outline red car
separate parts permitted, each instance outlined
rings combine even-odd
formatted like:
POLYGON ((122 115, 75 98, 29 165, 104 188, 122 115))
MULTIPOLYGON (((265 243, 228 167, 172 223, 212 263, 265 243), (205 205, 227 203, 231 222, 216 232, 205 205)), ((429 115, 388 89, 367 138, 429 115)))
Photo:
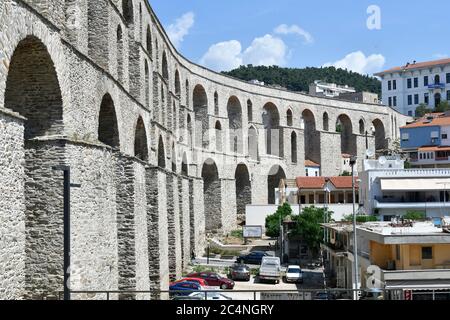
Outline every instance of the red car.
POLYGON ((187 281, 196 283, 203 287, 207 287, 209 286, 208 282, 204 279, 196 277, 187 277, 180 280, 178 280, 170 284, 171 285, 172 285, 183 282, 187 281))
POLYGON ((235 284, 234 281, 227 278, 222 277, 216 273, 210 272, 201 272, 199 273, 193 273, 188 275, 188 277, 195 278, 200 278, 206 280, 206 281, 209 285, 210 286, 220 287, 222 289, 233 289, 235 284))

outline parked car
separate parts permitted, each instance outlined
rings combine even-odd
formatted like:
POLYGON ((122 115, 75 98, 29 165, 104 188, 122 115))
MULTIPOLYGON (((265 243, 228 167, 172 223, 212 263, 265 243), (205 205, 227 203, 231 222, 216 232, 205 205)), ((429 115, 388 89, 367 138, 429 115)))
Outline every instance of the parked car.
POLYGON ((274 281, 277 285, 280 281, 281 275, 281 262, 279 257, 271 257, 265 256, 262 260, 260 269, 259 274, 259 279, 262 280, 267 280, 274 281))
POLYGON ((368 289, 370 290, 363 291, 361 295, 360 300, 384 300, 384 293, 382 289, 368 289))
POLYGON ((325 292, 325 291, 323 292, 318 292, 314 295, 313 300, 336 300, 336 298, 334 294, 329 292, 325 292))
POLYGON ((189 281, 189 282, 193 282, 197 283, 204 288, 208 287, 209 285, 205 279, 199 278, 190 277, 186 277, 180 280, 176 281, 175 281, 170 285, 175 284, 182 282, 189 281))
POLYGON ((253 251, 255 252, 250 252, 250 253, 246 255, 242 255, 237 258, 237 263, 242 263, 249 264, 260 265, 262 261, 263 257, 266 257, 270 255, 265 252, 261 251, 253 251))
POLYGON ((205 292, 207 293, 195 292, 197 293, 193 293, 188 296, 189 300, 232 300, 232 298, 220 293, 216 292, 205 292))
POLYGON ((170 285, 169 289, 171 297, 172 296, 186 296, 190 294, 194 291, 200 291, 203 289, 202 288, 198 283, 194 282, 187 281, 184 281, 176 283, 170 285))
POLYGON ((303 272, 300 267, 301 266, 294 265, 288 266, 285 277, 286 282, 301 283, 303 283, 303 272))
POLYGON ((188 275, 188 277, 195 278, 200 278, 206 280, 209 286, 215 286, 225 290, 226 289, 233 289, 235 285, 234 281, 230 279, 222 277, 216 273, 210 272, 202 272, 198 273, 193 273, 188 275))
POLYGON ((251 278, 250 269, 247 265, 243 264, 235 264, 231 267, 231 271, 230 272, 232 280, 239 280, 250 281, 251 278))

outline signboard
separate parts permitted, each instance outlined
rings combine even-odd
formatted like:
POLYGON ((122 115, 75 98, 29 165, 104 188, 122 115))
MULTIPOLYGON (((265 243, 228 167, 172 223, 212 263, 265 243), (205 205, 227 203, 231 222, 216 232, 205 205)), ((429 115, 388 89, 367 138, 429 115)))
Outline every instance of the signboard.
POLYGON ((258 238, 258 239, 262 238, 262 226, 244 226, 243 229, 243 237, 247 239, 248 238, 258 238))

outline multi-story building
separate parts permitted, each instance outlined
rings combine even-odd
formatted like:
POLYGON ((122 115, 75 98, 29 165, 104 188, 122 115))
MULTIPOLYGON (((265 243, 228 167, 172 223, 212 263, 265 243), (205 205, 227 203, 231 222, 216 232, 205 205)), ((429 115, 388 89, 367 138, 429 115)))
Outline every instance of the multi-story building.
POLYGON ((450 166, 450 114, 446 113, 435 113, 427 115, 415 122, 407 125, 401 128, 401 147, 404 152, 408 154, 409 161, 413 167, 426 168, 446 168, 450 166))
MULTIPOLYGON (((433 289, 450 289, 450 234, 447 228, 447 219, 442 219, 440 226, 436 226, 431 222, 407 222, 395 221, 390 223, 384 222, 373 222, 357 225, 358 271, 359 288, 376 288, 394 290, 389 292, 391 299, 404 299, 408 291, 410 299, 431 299, 433 294, 435 298, 448 299, 448 292, 433 292, 433 289)), ((327 252, 329 259, 329 273, 334 286, 349 289, 354 287, 354 260, 353 229, 351 224, 342 223, 324 224, 328 237, 323 247, 327 252)))
POLYGON ((450 100, 450 59, 439 60, 419 63, 415 61, 412 63, 408 63, 404 66, 394 68, 375 74, 382 79, 382 102, 402 113, 413 117, 417 108, 421 103, 434 107, 440 104, 441 101, 450 100))
POLYGON ((379 216, 380 220, 385 221, 391 221, 392 218, 404 215, 410 211, 420 212, 429 218, 438 219, 441 217, 450 215, 450 199, 449 195, 450 185, 450 169, 404 169, 404 161, 397 159, 387 159, 383 157, 378 160, 364 160, 364 170, 359 173, 360 180, 360 203, 366 214, 379 216))
POLYGON ((340 94, 337 98, 343 100, 358 102, 361 102, 375 104, 381 103, 380 102, 378 94, 370 92, 363 91, 363 92, 348 93, 344 93, 340 94))
POLYGON ((347 93, 354 93, 357 91, 353 88, 347 85, 343 86, 332 83, 326 83, 320 80, 316 80, 313 84, 310 85, 309 91, 310 95, 321 97, 325 97, 334 98, 338 97, 342 94, 347 93))

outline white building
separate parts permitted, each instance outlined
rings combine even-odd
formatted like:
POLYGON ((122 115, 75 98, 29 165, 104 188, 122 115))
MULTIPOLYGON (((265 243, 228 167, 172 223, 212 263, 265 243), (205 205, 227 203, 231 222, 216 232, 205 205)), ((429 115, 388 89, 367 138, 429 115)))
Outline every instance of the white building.
POLYGON ((320 81, 322 80, 317 80, 314 82, 315 83, 310 85, 309 90, 310 95, 322 97, 336 98, 337 97, 341 94, 348 93, 354 93, 357 91, 353 88, 348 86, 349 85, 342 86, 332 83, 327 83, 320 81))
POLYGON ((405 66, 397 67, 375 74, 382 79, 382 102, 402 113, 411 116, 415 116, 415 111, 418 106, 423 103, 428 105, 432 108, 438 105, 441 101, 450 100, 450 59, 439 60, 419 63, 415 62, 406 64, 405 66))
POLYGON ((395 217, 402 216, 409 211, 423 212, 427 218, 441 219, 441 217, 450 215, 450 199, 449 195, 450 187, 450 169, 404 169, 404 161, 397 159, 387 159, 383 157, 378 160, 364 160, 364 170, 359 173, 360 181, 360 203, 363 207, 366 214, 373 214, 379 216, 381 221, 389 221, 395 217))

